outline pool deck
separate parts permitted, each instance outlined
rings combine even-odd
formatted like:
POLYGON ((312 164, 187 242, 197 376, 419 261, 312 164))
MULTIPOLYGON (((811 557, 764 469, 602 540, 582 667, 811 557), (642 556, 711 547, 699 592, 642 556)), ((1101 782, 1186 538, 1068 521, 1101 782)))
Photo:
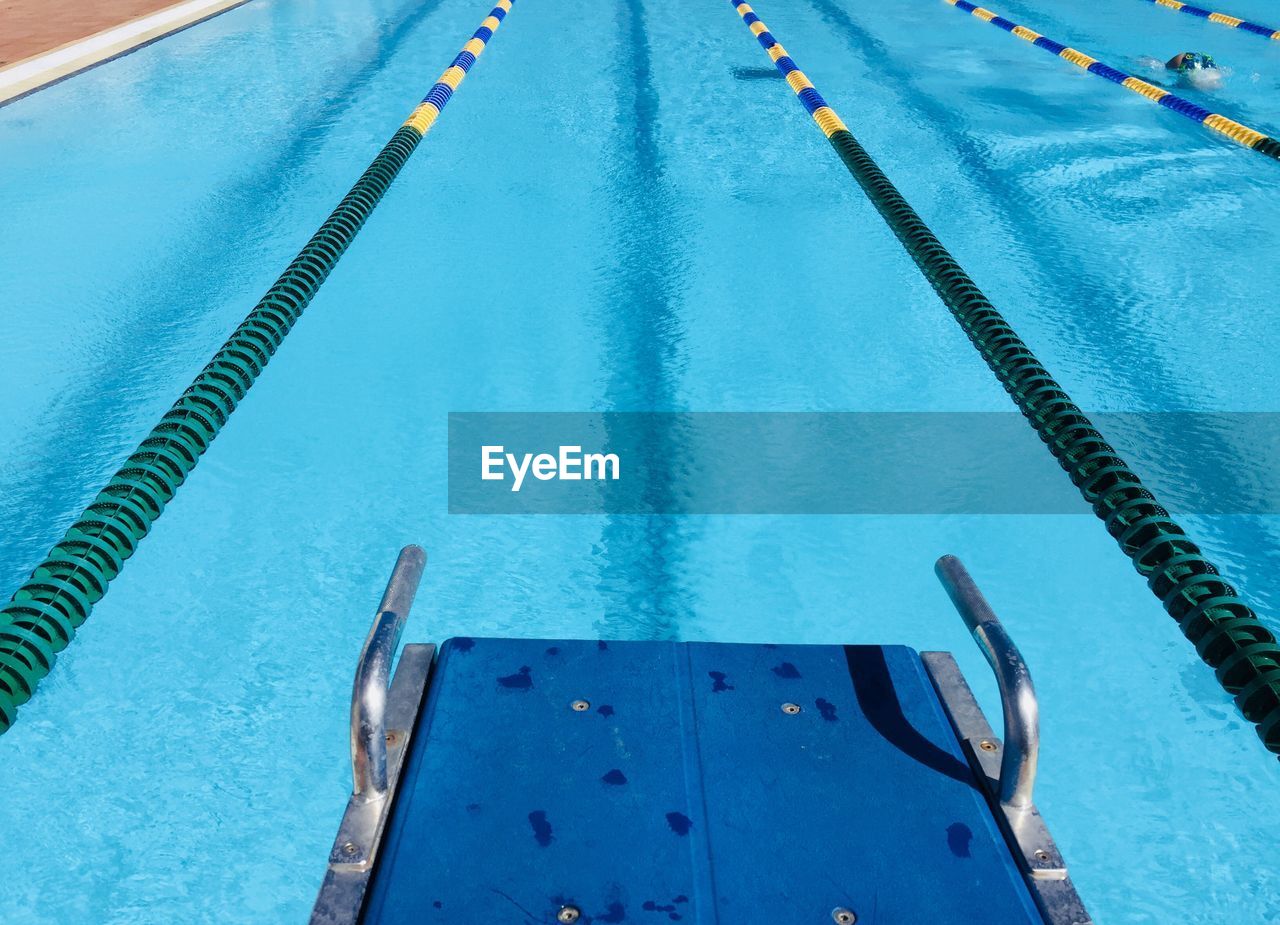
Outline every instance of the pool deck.
POLYGON ((186 0, 176 3, 166 0, 0 0, 0 105, 246 2, 248 0, 186 0))

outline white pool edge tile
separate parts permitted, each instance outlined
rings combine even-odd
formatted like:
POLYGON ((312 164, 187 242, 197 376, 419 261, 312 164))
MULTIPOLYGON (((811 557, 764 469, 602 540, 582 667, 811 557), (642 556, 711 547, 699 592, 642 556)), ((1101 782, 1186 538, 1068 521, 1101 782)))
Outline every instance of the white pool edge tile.
POLYGON ((249 0, 186 0, 166 8, 26 59, 0 69, 0 105, 135 49, 152 41, 188 27, 244 3, 249 0))

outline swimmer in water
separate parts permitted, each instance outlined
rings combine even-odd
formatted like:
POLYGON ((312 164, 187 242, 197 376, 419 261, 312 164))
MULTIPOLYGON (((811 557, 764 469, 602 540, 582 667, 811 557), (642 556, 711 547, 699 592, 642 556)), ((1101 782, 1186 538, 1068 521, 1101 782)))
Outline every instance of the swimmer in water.
POLYGON ((1221 73, 1212 57, 1206 54, 1195 52, 1183 52, 1170 59, 1164 66, 1167 70, 1175 72, 1181 80, 1197 86, 1213 86, 1221 82, 1221 73))
POLYGON ((1165 65, 1166 69, 1182 73, 1193 70, 1206 69, 1218 69, 1211 56, 1195 52, 1183 52, 1170 59, 1165 65))

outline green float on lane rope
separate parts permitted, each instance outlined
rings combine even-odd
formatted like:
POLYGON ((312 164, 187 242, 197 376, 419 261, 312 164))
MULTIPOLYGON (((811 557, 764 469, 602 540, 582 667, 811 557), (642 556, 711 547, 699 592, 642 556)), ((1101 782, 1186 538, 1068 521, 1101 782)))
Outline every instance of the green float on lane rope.
POLYGON ((1219 680, 1272 753, 1280 754, 1280 644, 1254 613, 1097 430, 915 212, 746 3, 730 0, 838 153, 840 158, 1072 481, 1206 663, 1213 667, 1219 680))
POLYGON ((513 0, 500 0, 425 97, 311 239, 188 388, 0 612, 0 734, 12 726, 18 706, 26 702, 117 574, 255 381, 465 77, 512 6, 513 0))

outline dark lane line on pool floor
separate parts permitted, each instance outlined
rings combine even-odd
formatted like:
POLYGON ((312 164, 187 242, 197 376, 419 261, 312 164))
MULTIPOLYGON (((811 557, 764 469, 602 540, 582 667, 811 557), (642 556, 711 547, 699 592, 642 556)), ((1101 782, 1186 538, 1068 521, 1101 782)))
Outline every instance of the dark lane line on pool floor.
MULTIPOLYGON (((609 190, 614 243, 604 299, 605 310, 599 314, 609 374, 604 397, 610 411, 672 411, 676 406, 674 376, 682 366, 683 323, 677 308, 685 269, 676 255, 684 253, 679 205, 666 179, 667 170, 657 129, 661 116, 643 0, 624 0, 614 5, 619 39, 617 103, 620 115, 610 155, 615 168, 609 190)), ((678 574, 686 555, 689 521, 674 516, 608 516, 602 529, 600 578, 597 587, 607 609, 600 623, 605 636, 627 639, 676 639, 694 611, 678 574)), ((646 458, 670 458, 672 435, 658 428, 642 444, 646 458)), ((674 488, 661 476, 644 490, 658 511, 673 509, 665 500, 674 488)))

